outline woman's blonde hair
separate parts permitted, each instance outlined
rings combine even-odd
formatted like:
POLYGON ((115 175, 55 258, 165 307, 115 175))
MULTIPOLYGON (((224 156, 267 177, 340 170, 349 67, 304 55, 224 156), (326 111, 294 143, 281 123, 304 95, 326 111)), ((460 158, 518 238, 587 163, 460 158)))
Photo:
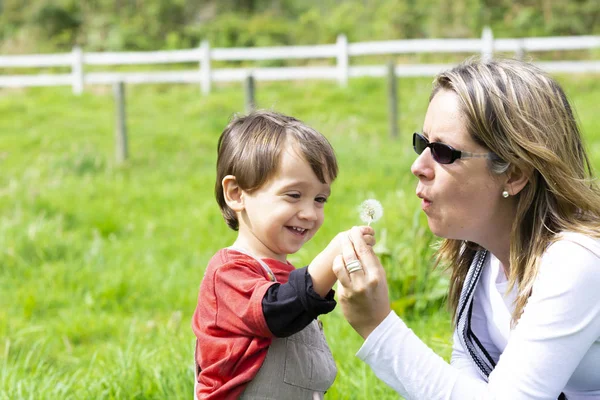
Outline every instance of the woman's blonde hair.
MULTIPOLYGON (((470 60, 436 77, 431 98, 440 90, 450 90, 457 94, 462 112, 465 117, 468 132, 477 143, 486 147, 499 157, 488 160, 491 173, 501 174, 516 168, 529 176, 528 184, 517 195, 517 209, 511 232, 509 290, 516 284, 518 291, 512 323, 517 322, 530 295, 539 269, 539 262, 546 248, 564 231, 578 232, 600 238, 600 192, 594 180, 591 164, 584 148, 582 137, 575 117, 564 92, 558 83, 534 65, 521 61, 505 59, 488 61, 470 60)), ((452 271, 449 293, 449 306, 455 312, 468 269, 476 251, 481 249, 477 244, 465 241, 445 239, 437 253, 437 260, 449 265, 452 271)))

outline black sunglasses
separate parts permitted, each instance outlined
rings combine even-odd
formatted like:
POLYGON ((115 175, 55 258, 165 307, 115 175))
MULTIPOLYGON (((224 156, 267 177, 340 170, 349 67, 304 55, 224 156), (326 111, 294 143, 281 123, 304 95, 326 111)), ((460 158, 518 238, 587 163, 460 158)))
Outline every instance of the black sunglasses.
POLYGON ((420 155, 426 148, 430 148, 433 159, 440 164, 450 164, 461 158, 494 158, 495 154, 493 153, 474 153, 457 150, 450 146, 449 145, 437 142, 430 143, 429 140, 419 133, 413 133, 413 147, 416 153, 420 155))

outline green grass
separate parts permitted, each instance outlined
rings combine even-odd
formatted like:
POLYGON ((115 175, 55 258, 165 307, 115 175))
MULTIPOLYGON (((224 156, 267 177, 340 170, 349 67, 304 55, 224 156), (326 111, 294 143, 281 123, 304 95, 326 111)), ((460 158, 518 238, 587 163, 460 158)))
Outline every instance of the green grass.
MULTIPOLYGON (((216 138, 232 114, 243 110, 244 93, 239 85, 220 86, 209 97, 200 96, 198 86, 128 86, 127 100, 130 158, 123 166, 114 165, 114 105, 110 88, 94 87, 78 98, 67 88, 0 90, 0 399, 191 399, 193 383, 193 335, 189 326, 205 264, 216 250, 233 242, 235 235, 225 226, 213 197, 216 138)), ((386 214, 375 226, 390 252, 386 265, 396 309, 406 312, 408 324, 444 358, 450 355, 451 326, 447 312, 440 307, 439 292, 446 284, 438 271, 430 272, 433 240, 414 194, 415 180, 408 169, 415 157, 410 146, 410 134, 422 125, 431 79, 406 79, 399 82, 401 112, 399 140, 388 139, 385 81, 374 79, 355 79, 346 90, 328 82, 257 84, 258 105, 294 115, 327 135, 337 152, 341 171, 326 209, 326 222, 315 238, 289 260, 303 266, 339 231, 359 223, 356 207, 368 196, 381 200, 386 214)), ((329 342, 338 364, 339 376, 326 397, 330 399, 374 398, 383 399, 398 397, 353 356, 362 342, 337 311, 322 317, 329 342)), ((596 76, 560 77, 577 109, 596 170, 600 169, 600 126, 595 114, 600 93, 600 83, 596 76)))

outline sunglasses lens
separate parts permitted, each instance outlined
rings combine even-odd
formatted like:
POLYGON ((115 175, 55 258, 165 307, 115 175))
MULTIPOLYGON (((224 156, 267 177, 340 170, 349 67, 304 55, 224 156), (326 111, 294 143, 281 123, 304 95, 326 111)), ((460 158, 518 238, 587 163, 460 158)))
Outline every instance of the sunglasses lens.
POLYGON ((427 142, 425 138, 420 135, 414 132, 413 137, 413 146, 416 153, 420 155, 427 147, 427 142))
POLYGON ((413 147, 416 153, 420 155, 428 146, 431 150, 432 157, 435 161, 441 164, 449 164, 454 161, 453 154, 454 153, 452 148, 442 143, 429 143, 425 137, 417 133, 413 133, 413 147))
POLYGON ((438 143, 434 143, 429 147, 431 147, 432 155, 435 161, 441 164, 448 164, 452 162, 452 149, 447 146, 443 144, 438 143))

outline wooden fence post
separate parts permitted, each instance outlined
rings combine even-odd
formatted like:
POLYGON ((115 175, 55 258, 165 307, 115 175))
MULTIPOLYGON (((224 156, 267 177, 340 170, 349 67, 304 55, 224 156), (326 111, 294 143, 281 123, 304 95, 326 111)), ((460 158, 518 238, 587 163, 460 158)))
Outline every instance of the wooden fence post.
POLYGON ((83 65, 83 53, 81 47, 75 46, 72 50, 72 92, 77 95, 80 95, 83 91, 84 82, 83 65))
POLYGON ((116 158, 117 164, 123 163, 128 157, 128 149, 127 136, 126 121, 125 98, 124 83, 120 81, 113 83, 113 89, 115 101, 115 128, 116 158))
POLYGON ((200 62, 201 90, 204 95, 208 95, 211 90, 211 61, 210 44, 207 40, 203 40, 200 47, 200 62))
POLYGON ((481 57, 483 61, 489 61, 492 59, 494 50, 493 35, 492 31, 490 27, 486 26, 483 30, 482 35, 482 44, 481 57))
POLYGON ((344 34, 340 34, 337 38, 337 63, 338 81, 341 86, 346 87, 348 82, 349 69, 348 64, 349 66, 348 43, 347 38, 344 34))
POLYGON ((255 110, 256 106, 255 97, 255 81, 252 73, 249 73, 245 80, 245 101, 246 113, 249 113, 255 110))
POLYGON ((395 61, 389 61, 387 65, 388 74, 388 96, 389 118, 389 133, 391 138, 395 140, 398 136, 398 106, 397 83, 397 78, 395 70, 395 61))

